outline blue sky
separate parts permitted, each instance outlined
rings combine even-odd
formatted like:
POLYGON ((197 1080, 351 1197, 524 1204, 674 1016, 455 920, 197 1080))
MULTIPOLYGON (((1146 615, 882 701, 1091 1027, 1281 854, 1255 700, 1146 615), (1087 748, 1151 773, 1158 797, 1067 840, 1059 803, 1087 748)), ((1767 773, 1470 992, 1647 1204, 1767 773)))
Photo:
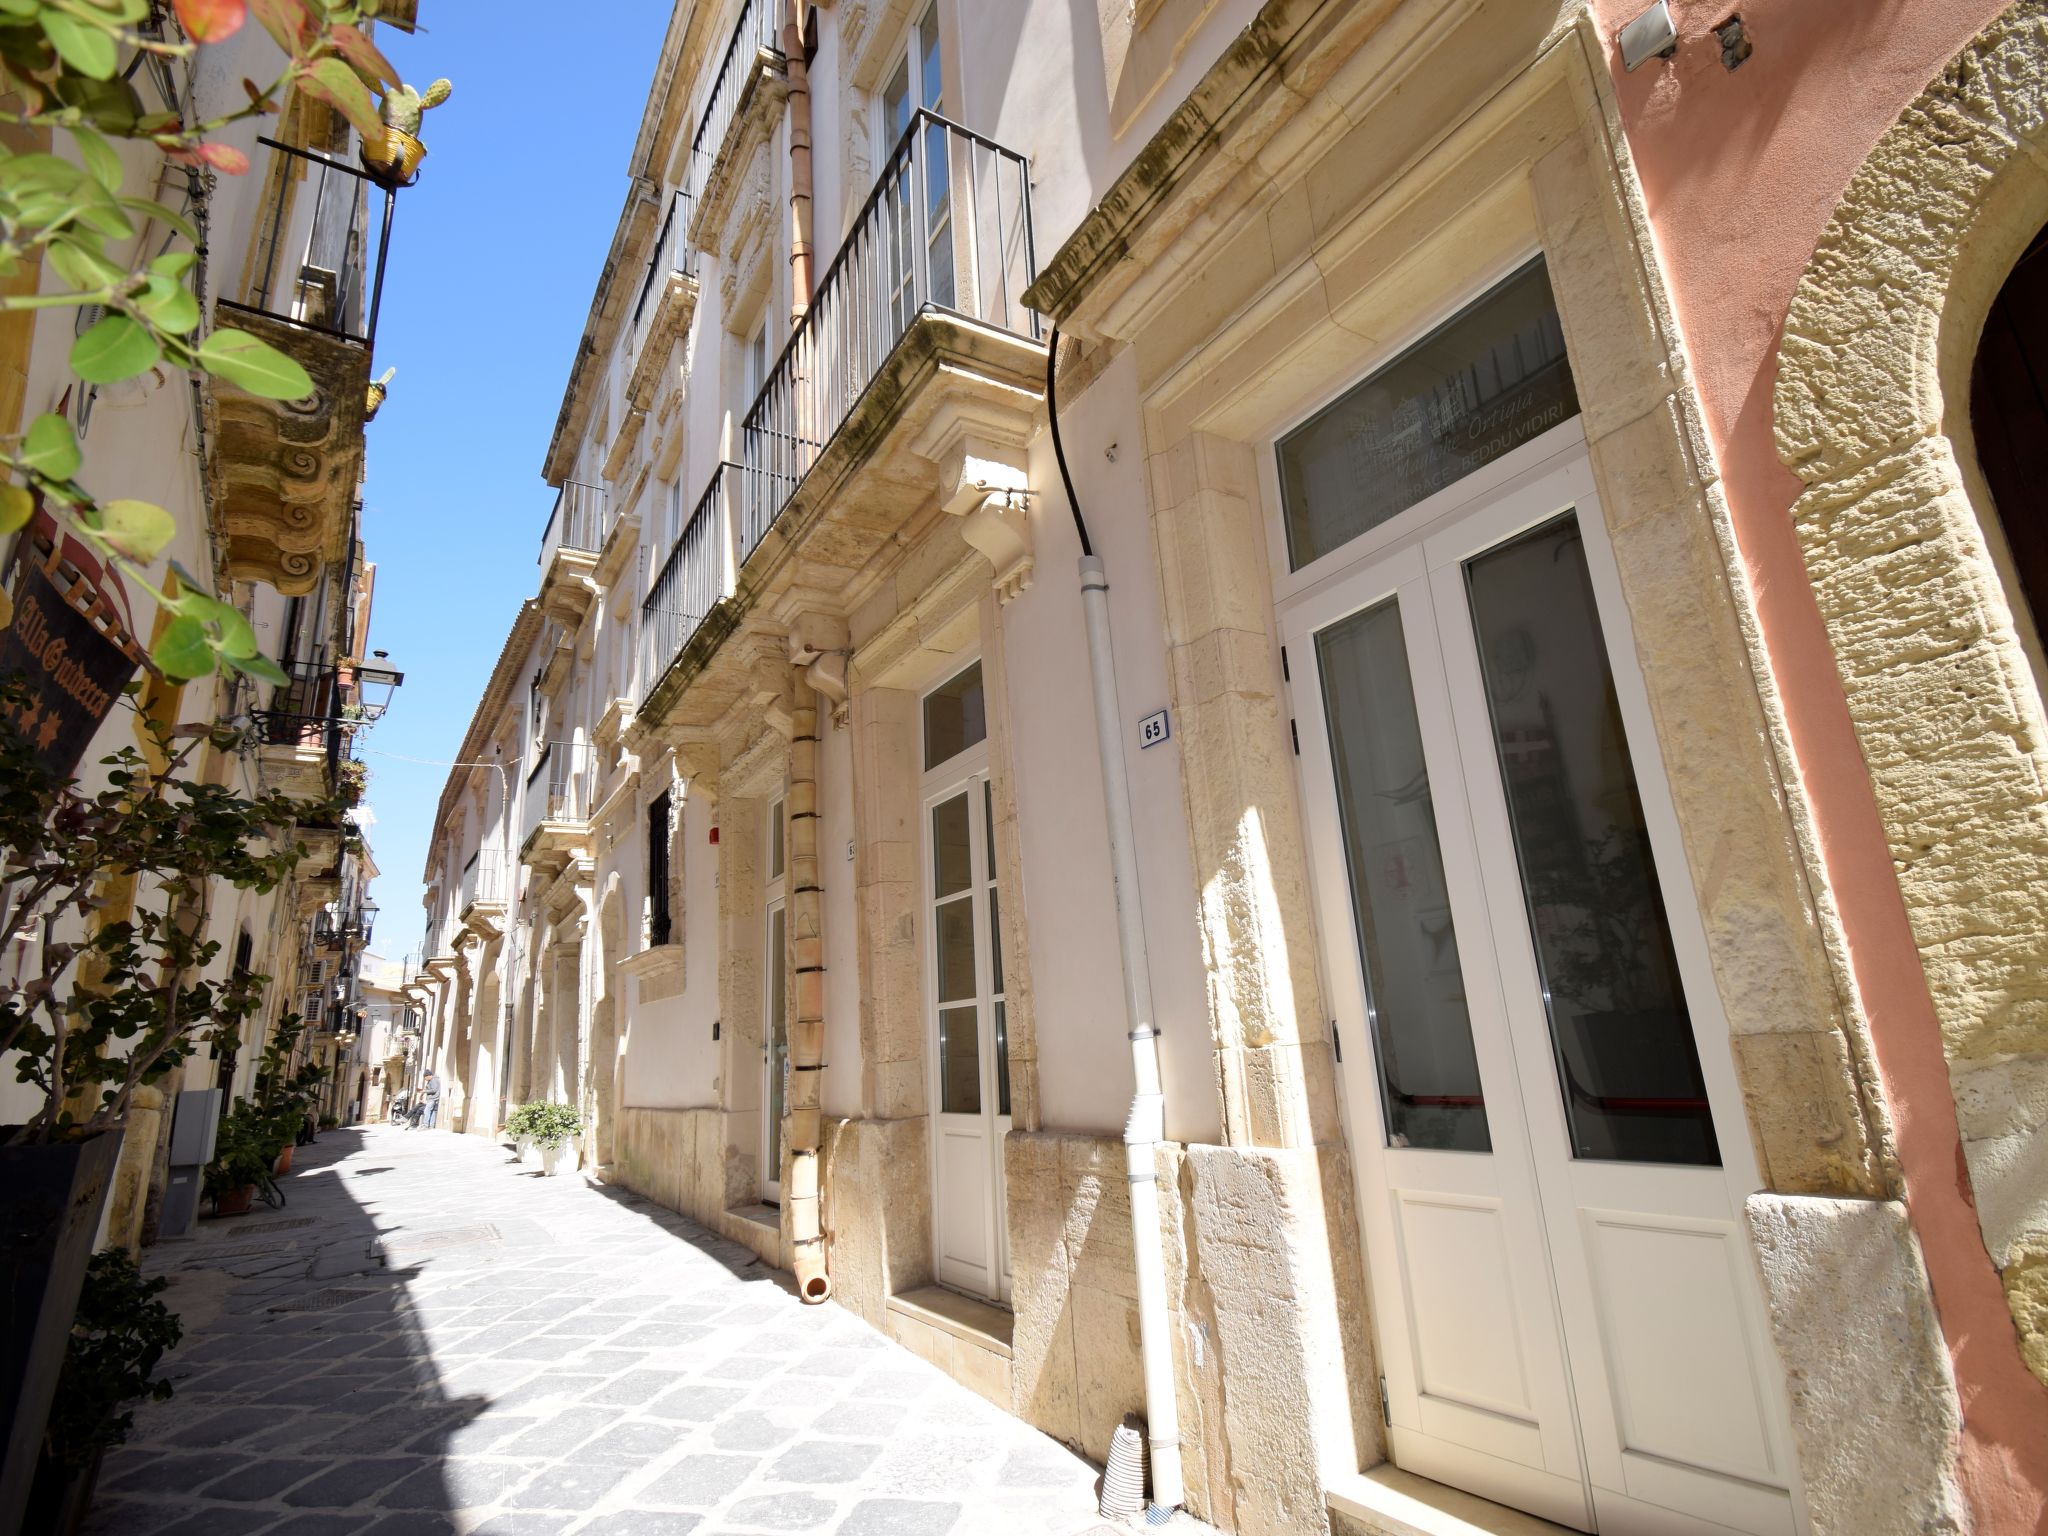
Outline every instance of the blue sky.
POLYGON ((448 770, 400 759, 452 760, 519 602, 535 590, 537 549, 553 499, 539 472, 603 257, 628 187, 627 164, 670 8, 669 0, 596 0, 583 27, 535 0, 426 0, 418 36, 382 31, 380 41, 406 81, 419 87, 444 74, 455 83, 452 100, 427 114, 421 134, 429 149, 418 185, 400 194, 377 342, 376 371, 397 366, 390 397, 369 429, 364 540, 378 571, 370 641, 407 675, 389 713, 363 739, 375 825, 368 830, 378 866, 376 952, 395 959, 418 946, 424 927, 420 880, 432 814, 448 770))

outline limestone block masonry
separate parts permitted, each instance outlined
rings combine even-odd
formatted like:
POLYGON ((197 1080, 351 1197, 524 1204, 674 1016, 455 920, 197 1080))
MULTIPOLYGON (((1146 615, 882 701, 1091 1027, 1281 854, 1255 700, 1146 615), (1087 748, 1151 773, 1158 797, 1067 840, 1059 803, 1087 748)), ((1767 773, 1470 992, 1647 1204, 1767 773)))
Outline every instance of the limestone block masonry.
POLYGON ((1975 465, 1967 421, 1968 380, 1985 313, 2014 261, 2048 216, 2048 3, 2020 0, 1963 51, 1878 143, 1847 189, 1804 274, 1785 323, 1775 401, 1778 454, 1807 486, 1792 510, 1843 681, 1941 1029, 1961 1135, 1985 1241, 2002 1278, 2029 1369, 2048 1383, 2048 1121, 2048 714, 1984 524, 1996 522, 1975 465))

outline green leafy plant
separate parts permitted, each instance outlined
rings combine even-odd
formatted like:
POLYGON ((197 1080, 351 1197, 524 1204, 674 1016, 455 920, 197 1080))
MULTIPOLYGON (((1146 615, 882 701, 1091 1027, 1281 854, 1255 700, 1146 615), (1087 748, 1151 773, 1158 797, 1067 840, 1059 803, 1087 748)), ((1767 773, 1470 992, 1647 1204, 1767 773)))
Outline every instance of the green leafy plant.
POLYGON ((18 681, 0 678, 0 951, 19 957, 0 984, 0 1057, 14 1052, 16 1078, 38 1091, 41 1106, 13 1131, 9 1144, 41 1143, 95 1133, 121 1123, 136 1086, 153 1082, 207 1041, 233 1049, 269 978, 238 971, 217 982, 203 978, 222 946, 204 937, 209 904, 221 886, 267 892, 286 879, 305 851, 290 835, 309 804, 275 793, 252 798, 186 775, 192 753, 206 740, 232 747, 239 739, 232 730, 182 738, 146 715, 138 715, 154 749, 150 756, 128 747, 102 760, 107 787, 92 795, 46 772, 8 713, 25 708, 30 696, 18 681), (110 882, 133 878, 133 914, 106 922, 110 882))
MULTIPOLYGON (((207 326, 201 299, 190 287, 202 244, 199 227, 183 212, 129 190, 129 180, 153 188, 158 167, 130 165, 110 140, 141 142, 193 173, 194 202, 205 170, 239 176, 250 168, 243 152, 210 136, 236 121, 275 112, 288 90, 326 102, 370 142, 384 142, 377 93, 402 90, 397 74, 362 28, 377 12, 377 0, 172 0, 173 28, 148 0, 0 0, 0 91, 19 101, 0 121, 68 136, 77 158, 0 145, 0 277, 39 257, 46 272, 41 291, 0 296, 0 311, 91 307, 100 313, 71 346, 70 369, 84 384, 111 384, 167 366, 215 375, 259 397, 292 400, 311 394, 312 380, 299 363, 246 330, 207 326), (216 117, 190 121, 175 108, 150 106, 134 82, 144 62, 161 67, 235 34, 252 13, 283 52, 283 69, 267 87, 244 79, 245 103, 216 117), (170 232, 160 248, 141 236, 152 225, 170 232)), ((87 545, 153 595, 174 617, 151 651, 157 670, 178 681, 233 669, 283 684, 284 674, 260 652, 247 619, 183 570, 161 591, 147 574, 177 533, 171 514, 148 501, 97 497, 77 480, 83 456, 68 418, 45 413, 17 438, 0 440, 0 535, 22 528, 40 503, 87 545)), ((420 98, 406 90, 416 122, 420 98)))
POLYGON ((550 1102, 540 1102, 523 1107, 533 1110, 529 1133, 537 1146, 544 1151, 561 1146, 580 1134, 582 1127, 581 1119, 569 1105, 550 1102))
POLYGON ((166 1277, 145 1279, 125 1252, 111 1248, 95 1255, 89 1263, 43 1443, 43 1459, 68 1479, 84 1469, 98 1452, 123 1443, 132 1427, 133 1413, 125 1406, 142 1399, 165 1401, 173 1395, 171 1382, 154 1374, 164 1354, 178 1344, 183 1334, 180 1320, 158 1297, 168 1284, 166 1277))
POLYGON ((516 1139, 533 1137, 535 1132, 536 1111, 543 1107, 537 1103, 528 1102, 517 1106, 509 1112, 505 1125, 505 1134, 516 1139))
POLYGON ((282 1147, 274 1138, 275 1127, 268 1118, 256 1112, 245 1100, 239 1102, 222 1120, 216 1133, 215 1156, 203 1172, 203 1190, 207 1197, 217 1199, 247 1186, 264 1184, 271 1176, 271 1170, 282 1147))

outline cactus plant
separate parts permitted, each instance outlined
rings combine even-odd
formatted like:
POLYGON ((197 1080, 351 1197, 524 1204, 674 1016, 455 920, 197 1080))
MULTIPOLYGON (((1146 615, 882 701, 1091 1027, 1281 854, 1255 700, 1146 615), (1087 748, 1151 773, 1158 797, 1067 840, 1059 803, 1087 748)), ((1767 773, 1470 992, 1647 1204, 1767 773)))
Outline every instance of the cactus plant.
POLYGON ((452 93, 452 83, 445 77, 432 82, 424 92, 403 84, 393 87, 385 93, 379 107, 379 116, 387 127, 417 137, 421 124, 422 113, 446 101, 452 93))

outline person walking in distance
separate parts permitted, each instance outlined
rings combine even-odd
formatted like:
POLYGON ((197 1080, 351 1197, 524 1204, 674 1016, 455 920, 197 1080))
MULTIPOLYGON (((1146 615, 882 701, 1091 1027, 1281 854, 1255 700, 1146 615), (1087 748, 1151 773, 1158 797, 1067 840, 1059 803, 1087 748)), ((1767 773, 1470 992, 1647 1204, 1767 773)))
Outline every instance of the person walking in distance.
POLYGON ((430 1070, 423 1085, 421 1097, 422 1117, 418 1123, 424 1128, 431 1129, 435 1127, 441 1095, 441 1086, 438 1074, 430 1070))

